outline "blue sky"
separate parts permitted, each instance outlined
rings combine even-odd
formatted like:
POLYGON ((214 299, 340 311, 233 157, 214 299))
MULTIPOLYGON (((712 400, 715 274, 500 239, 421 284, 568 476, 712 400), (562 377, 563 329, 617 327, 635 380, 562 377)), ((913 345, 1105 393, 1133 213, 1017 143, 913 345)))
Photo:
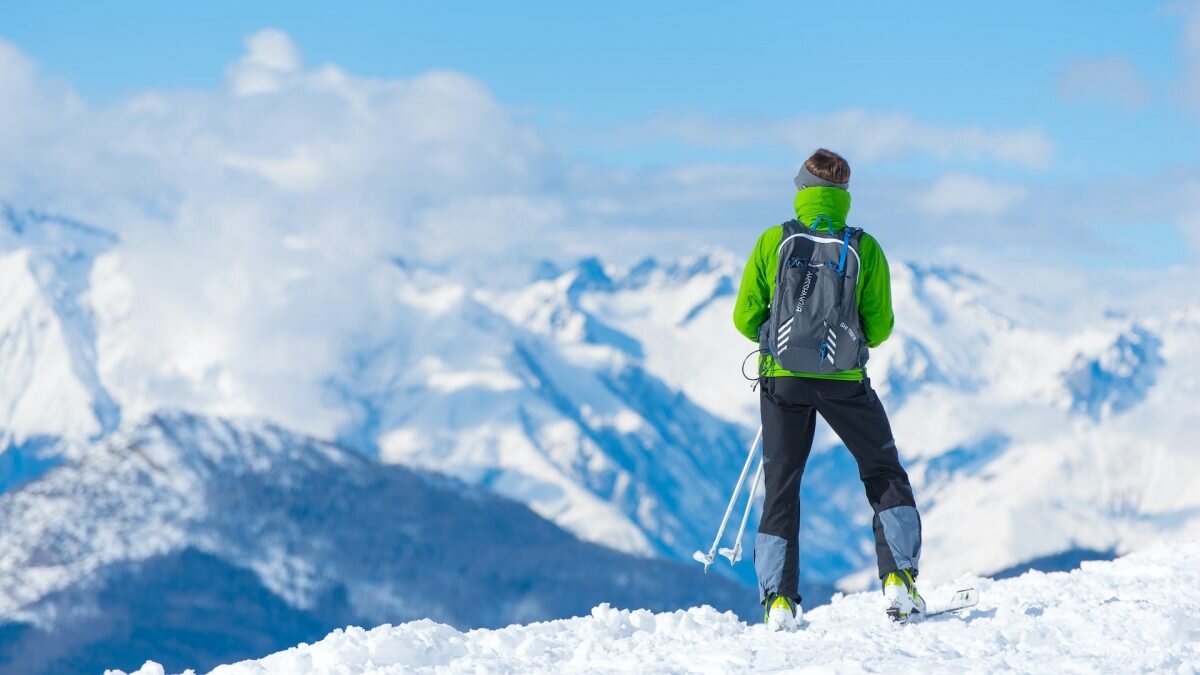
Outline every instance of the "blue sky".
MULTIPOLYGON (((588 141, 595 133, 665 114, 698 113, 716 118, 753 118, 801 112, 823 113, 854 107, 906 113, 926 121, 1011 127, 1042 126, 1063 150, 1051 173, 1078 176, 1113 170, 1115 154, 1135 163, 1195 161, 1197 130, 1194 119, 1170 103, 1169 86, 1181 76, 1181 16, 1162 5, 1134 2, 1106 3, 1101 11, 1095 2, 929 3, 760 3, 731 10, 726 3, 522 3, 520 11, 498 3, 356 3, 351 7, 287 2, 113 3, 46 3, 7 3, 0 11, 0 33, 95 102, 112 101, 145 89, 212 87, 240 52, 243 36, 267 25, 289 32, 312 63, 333 62, 355 73, 385 77, 410 76, 435 68, 456 69, 484 81, 502 101, 525 109, 587 153, 614 162, 675 161, 687 151, 665 144, 649 152, 607 153, 588 141), (1072 61, 1114 57, 1129 61, 1149 88, 1148 101, 1136 108, 1065 99, 1057 82, 1072 61)), ((751 158, 772 158, 770 149, 756 148, 751 158)))
MULTIPOLYGON (((1120 258, 1122 228, 1159 227, 1171 244, 1169 260, 1185 261, 1194 242, 1186 203, 1160 192, 1172 180, 1194 181, 1200 166, 1200 102, 1186 92, 1200 86, 1200 37, 1187 37, 1188 23, 1199 24, 1197 6, 1131 2, 983 3, 762 3, 734 8, 722 3, 522 3, 519 7, 486 3, 355 3, 352 7, 284 2, 126 3, 46 3, 9 3, 0 8, 0 35, 36 63, 45 77, 62 79, 92 107, 114 106, 145 91, 218 90, 245 49, 245 37, 265 27, 279 28, 299 46, 306 66, 330 63, 358 76, 403 81, 437 69, 455 70, 481 82, 515 119, 529 125, 572 160, 619 172, 651 172, 695 165, 737 167, 787 175, 822 135, 844 142, 873 206, 865 215, 886 216, 885 195, 911 189, 945 195, 968 176, 995 208, 941 202, 924 217, 1001 217, 1040 230, 1060 228, 1058 220, 1044 215, 1027 222, 1018 213, 1032 210, 1064 213, 1062 230, 1105 240, 1071 258, 1083 264, 1108 264, 1120 258), (1100 203, 1121 189, 1137 193, 1138 208, 1100 203), (857 142, 891 121, 901 129, 883 143, 857 142), (1030 148, 1006 158, 1006 133, 1030 148), (976 151, 957 147, 978 133, 987 136, 976 151), (847 111, 861 113, 865 120, 846 122, 847 111), (803 141, 783 142, 800 128, 803 141), (906 146, 904 135, 922 137, 906 146)), ((721 212, 765 219, 768 208, 741 203, 721 212)), ((735 245, 733 235, 714 242, 735 245)))

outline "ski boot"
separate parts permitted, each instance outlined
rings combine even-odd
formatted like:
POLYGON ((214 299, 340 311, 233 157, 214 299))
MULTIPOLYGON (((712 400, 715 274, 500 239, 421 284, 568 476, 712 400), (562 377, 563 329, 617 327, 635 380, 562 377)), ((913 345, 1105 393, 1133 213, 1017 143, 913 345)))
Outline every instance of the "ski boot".
POLYGON ((799 621, 802 611, 800 606, 787 597, 773 594, 768 599, 766 605, 767 609, 764 616, 764 622, 768 630, 775 632, 784 631, 795 631, 799 629, 799 621))
POLYGON ((892 620, 902 623, 920 620, 926 612, 926 604, 916 588, 914 577, 910 569, 903 569, 886 575, 883 580, 883 592, 890 604, 887 613, 892 620))

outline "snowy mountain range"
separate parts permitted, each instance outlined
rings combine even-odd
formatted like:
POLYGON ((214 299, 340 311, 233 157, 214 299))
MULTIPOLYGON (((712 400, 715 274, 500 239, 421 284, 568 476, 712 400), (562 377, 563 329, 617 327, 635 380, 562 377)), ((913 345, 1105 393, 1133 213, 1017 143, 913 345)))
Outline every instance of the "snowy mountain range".
MULTIPOLYGON (((330 505, 317 476, 394 476, 442 488, 438 499, 510 505, 491 494, 529 506, 514 522, 551 529, 533 513, 597 547, 574 543, 572 564, 612 587, 620 582, 582 561, 603 558, 614 570, 689 560, 692 550, 708 546, 757 425, 757 398, 738 366, 755 347, 732 329, 729 317, 741 259, 720 250, 680 261, 648 261, 623 269, 589 258, 569 267, 541 264, 526 283, 481 284, 460 272, 387 257, 363 272, 391 291, 359 338, 346 341, 337 365, 294 363, 302 378, 276 383, 281 399, 315 386, 304 398, 322 405, 275 422, 294 426, 311 420, 333 445, 262 422, 224 421, 212 415, 273 416, 232 395, 215 410, 175 399, 147 364, 121 356, 155 352, 112 314, 111 290, 123 283, 120 237, 72 221, 4 206, 0 213, 0 407, 0 508, 11 512, 0 531, 0 551, 13 573, 0 617, 16 626, 5 645, 33 645, 46 627, 91 624, 53 621, 68 606, 131 606, 138 598, 115 588, 159 589, 188 570, 214 569, 297 627, 289 639, 326 620, 429 616, 463 627, 524 617, 516 604, 476 623, 454 613, 428 582, 375 608, 393 591, 368 589, 408 573, 382 563, 360 570, 322 546, 362 552, 363 542, 305 545, 304 531, 375 521, 360 513, 333 524, 315 516, 330 505), (88 481, 112 506, 92 508, 74 498, 88 481), (254 491, 286 495, 278 510, 263 511, 254 491), (358 591, 337 591, 335 573, 358 591)), ((1025 563, 1122 553, 1164 538, 1200 536, 1200 457, 1191 430, 1198 391, 1200 304, 1162 315, 1107 314, 1081 324, 1061 321, 1054 297, 1026 298, 960 268, 893 262, 896 334, 872 355, 868 371, 889 412, 925 518, 924 577, 932 581, 1011 570, 1025 563)), ((869 514, 853 462, 829 430, 822 428, 804 480, 803 561, 808 583, 855 589, 873 584, 869 514)), ((669 584, 601 598, 662 607, 730 589, 712 577, 674 594, 669 584)), ((592 606, 543 604, 528 616, 562 616, 592 606)), ((224 380, 205 365, 197 381, 222 391, 224 380)), ((753 571, 744 563, 720 572, 747 583, 753 571)), ((530 581, 507 577, 495 589, 502 594, 530 581)), ((402 530, 384 529, 378 539, 393 548, 402 530)), ((558 544, 512 555, 533 561, 558 544)), ((279 345, 265 341, 254 348, 265 358, 279 345)), ((476 532, 513 530, 497 521, 476 532)), ((378 499, 402 509, 396 495, 378 499)), ((136 309, 137 292, 122 300, 136 309)))
POLYGON ((176 412, 155 415, 136 428, 119 433, 0 498, 0 661, 5 672, 95 672, 117 663, 132 668, 153 653, 175 668, 206 667, 317 637, 347 623, 372 625, 431 617, 463 628, 535 621, 583 613, 599 602, 670 609, 700 602, 749 611, 753 605, 744 588, 677 563, 635 557, 577 539, 517 503, 475 490, 442 476, 377 463, 356 452, 288 432, 267 423, 233 422, 176 412))
MULTIPOLYGON (((990 573, 1058 555, 1096 557, 1136 549, 1164 536, 1200 536, 1196 470, 1200 457, 1191 435, 1186 402, 1199 400, 1196 377, 1200 306, 1185 307, 1168 316, 1104 316, 1085 326, 1066 325, 1054 315, 1053 302, 1070 299, 1023 297, 958 268, 896 263, 892 276, 898 329, 874 355, 868 371, 892 415, 899 444, 926 515, 925 575, 937 579, 968 572, 990 573)), ((648 260, 622 271, 589 259, 564 272, 546 268, 543 277, 526 287, 488 297, 509 319, 559 346, 577 372, 633 363, 716 419, 739 424, 748 439, 757 421, 757 400, 737 366, 755 347, 731 329, 729 316, 739 270, 732 255, 717 251, 698 258, 669 264, 648 260)), ((827 427, 821 431, 804 483, 805 570, 812 578, 853 589, 873 584, 869 516, 853 462, 827 427)), ((453 474, 479 461, 415 453, 406 461, 453 474)), ((635 414, 652 421, 656 405, 625 395, 635 414)), ((715 492, 731 487, 738 472, 726 466, 715 478, 715 492)), ((520 471, 522 466, 497 455, 491 466, 520 471)))
POLYGON ((460 283, 419 268, 398 267, 395 278, 410 319, 402 331, 380 347, 354 358, 352 372, 334 379, 337 392, 368 411, 340 433, 343 442, 378 455, 384 461, 437 470, 520 501, 583 538, 632 553, 686 559, 721 516, 727 487, 718 477, 737 473, 745 456, 744 428, 711 414, 665 383, 642 364, 637 341, 575 309, 573 302, 593 285, 608 282, 599 267, 589 260, 578 269, 535 285, 524 294, 469 293, 460 283))

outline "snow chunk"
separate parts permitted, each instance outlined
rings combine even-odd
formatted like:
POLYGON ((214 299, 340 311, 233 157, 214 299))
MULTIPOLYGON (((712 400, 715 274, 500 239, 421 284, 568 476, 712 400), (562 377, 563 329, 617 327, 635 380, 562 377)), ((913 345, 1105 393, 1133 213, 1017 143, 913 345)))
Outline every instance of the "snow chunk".
MULTIPOLYGON (((127 675, 165 675, 165 671, 162 665, 152 661, 148 661, 139 669, 127 675)), ((106 670, 104 675, 126 675, 123 671, 113 670, 106 670)), ((195 675, 194 671, 189 669, 182 675, 195 675)))

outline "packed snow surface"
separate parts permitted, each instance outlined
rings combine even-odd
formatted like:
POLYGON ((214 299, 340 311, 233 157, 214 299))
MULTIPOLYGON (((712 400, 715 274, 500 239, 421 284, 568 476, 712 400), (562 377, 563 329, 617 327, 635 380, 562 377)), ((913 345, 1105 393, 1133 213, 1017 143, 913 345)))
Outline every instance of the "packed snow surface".
MULTIPOLYGON (((805 626, 799 633, 773 633, 707 607, 661 614, 598 607, 587 617, 465 633, 429 620, 367 630, 352 628, 336 631, 316 644, 299 646, 261 659, 216 668, 213 675, 298 675, 322 673, 412 673, 698 672, 703 673, 758 672, 1146 672, 1195 673, 1200 671, 1200 543, 1165 545, 1113 561, 1087 563, 1073 573, 1031 573, 1005 581, 965 578, 925 591, 932 607, 963 585, 975 585, 982 596, 977 608, 907 626, 895 625, 884 615, 881 596, 875 592, 843 596, 805 615, 805 626)), ((140 675, 162 673, 157 664, 147 663, 140 675)))

